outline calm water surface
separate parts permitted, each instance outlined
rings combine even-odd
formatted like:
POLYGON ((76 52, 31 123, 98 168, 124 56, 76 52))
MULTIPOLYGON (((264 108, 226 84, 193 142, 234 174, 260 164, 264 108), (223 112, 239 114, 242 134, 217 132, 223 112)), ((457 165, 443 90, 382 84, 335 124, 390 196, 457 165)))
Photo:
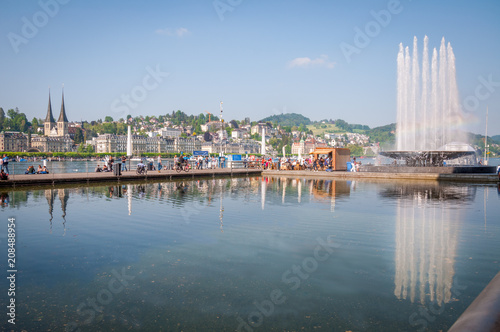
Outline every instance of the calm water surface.
MULTIPOLYGON (((497 186, 424 182, 371 182, 265 177, 214 179, 185 182, 130 184, 100 187, 52 188, 2 193, 1 214, 6 223, 0 232, 5 263, 7 259, 7 217, 15 217, 17 226, 16 330, 39 331, 236 331, 322 330, 327 331, 435 331, 448 329, 500 269, 500 195, 497 186)), ((8 283, 4 281, 0 299, 6 304, 8 283)), ((11 329, 4 315, 2 327, 11 329)))

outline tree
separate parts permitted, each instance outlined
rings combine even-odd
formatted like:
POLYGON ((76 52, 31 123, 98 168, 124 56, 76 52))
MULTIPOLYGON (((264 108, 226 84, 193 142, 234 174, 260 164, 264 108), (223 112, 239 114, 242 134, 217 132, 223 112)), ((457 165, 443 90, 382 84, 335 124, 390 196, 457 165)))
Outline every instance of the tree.
POLYGON ((208 142, 211 141, 212 141, 212 137, 210 133, 208 132, 210 131, 206 131, 204 134, 204 140, 208 142))
POLYGON ((5 113, 3 109, 3 108, 0 107, 0 130, 2 130, 4 126, 5 117, 5 113))
POLYGON ((112 117, 110 116, 106 116, 104 122, 113 122, 114 121, 112 117))
POLYGON ((239 127, 236 121, 235 120, 231 120, 230 122, 234 129, 235 128, 236 130, 236 128, 240 128, 239 127))
POLYGON ((35 134, 36 133, 38 132, 39 123, 36 117, 35 116, 31 122, 32 126, 32 129, 35 134))
POLYGON ((350 149, 350 154, 353 156, 362 156, 364 153, 363 149, 361 146, 354 144, 349 144, 348 143, 347 148, 350 149))
POLYGON ((81 128, 76 128, 75 133, 74 139, 74 143, 77 144, 84 143, 84 137, 83 132, 81 128))

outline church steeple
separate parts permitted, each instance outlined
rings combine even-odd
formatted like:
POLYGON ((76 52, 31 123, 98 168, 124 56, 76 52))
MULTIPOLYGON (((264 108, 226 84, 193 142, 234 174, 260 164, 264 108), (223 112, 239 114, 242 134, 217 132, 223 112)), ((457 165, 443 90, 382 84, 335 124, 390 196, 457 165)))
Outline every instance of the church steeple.
POLYGON ((68 120, 66 116, 64 100, 64 89, 62 92, 62 99, 61 110, 57 123, 57 136, 64 136, 68 135, 68 120))
POLYGON ((55 121, 52 112, 51 104, 50 89, 49 90, 49 97, 47 113, 44 123, 44 134, 48 136, 53 127, 55 127, 55 121))
POLYGON ((66 116, 64 100, 64 91, 63 89, 62 96, 62 100, 61 109, 59 117, 58 122, 69 122, 66 116))

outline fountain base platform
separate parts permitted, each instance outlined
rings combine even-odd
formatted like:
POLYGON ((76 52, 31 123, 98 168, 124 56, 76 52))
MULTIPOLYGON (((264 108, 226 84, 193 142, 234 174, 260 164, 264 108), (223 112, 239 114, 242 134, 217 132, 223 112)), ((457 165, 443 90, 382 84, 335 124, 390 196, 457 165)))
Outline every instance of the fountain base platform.
POLYGON ((445 165, 447 160, 452 160, 466 157, 468 158, 475 157, 475 151, 455 151, 439 150, 437 151, 387 151, 379 152, 380 155, 397 160, 403 160, 406 166, 415 167, 441 166, 445 165))
POLYGON ((423 173, 430 174, 428 173, 437 174, 496 174, 497 166, 436 166, 422 167, 400 166, 384 165, 386 166, 374 166, 366 165, 368 166, 361 165, 360 172, 388 173, 423 173))
POLYGON ((374 166, 361 166, 360 171, 366 172, 389 173, 423 173, 446 174, 460 173, 463 174, 495 174, 497 170, 497 166, 471 165, 446 165, 447 161, 460 159, 461 158, 468 160, 475 159, 476 154, 475 151, 452 151, 443 150, 439 151, 389 151, 379 152, 380 155, 394 159, 394 165, 374 166), (404 164, 398 163, 398 161, 403 161, 404 164))

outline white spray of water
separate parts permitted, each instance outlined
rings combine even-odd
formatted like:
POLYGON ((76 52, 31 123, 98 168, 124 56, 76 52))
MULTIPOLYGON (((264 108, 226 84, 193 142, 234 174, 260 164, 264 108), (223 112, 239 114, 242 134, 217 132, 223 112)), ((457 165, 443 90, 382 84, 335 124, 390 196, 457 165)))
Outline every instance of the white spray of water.
POLYGON ((425 35, 422 59, 422 66, 420 72, 417 43, 417 38, 414 36, 412 56, 408 46, 404 48, 400 43, 397 61, 398 72, 397 79, 397 125, 396 142, 398 151, 417 151, 438 150, 448 143, 464 141, 464 133, 457 128, 463 121, 463 114, 460 106, 458 90, 456 79, 455 58, 450 42, 446 47, 444 36, 438 52, 434 47, 432 54, 432 59, 429 65, 428 37, 425 35))

